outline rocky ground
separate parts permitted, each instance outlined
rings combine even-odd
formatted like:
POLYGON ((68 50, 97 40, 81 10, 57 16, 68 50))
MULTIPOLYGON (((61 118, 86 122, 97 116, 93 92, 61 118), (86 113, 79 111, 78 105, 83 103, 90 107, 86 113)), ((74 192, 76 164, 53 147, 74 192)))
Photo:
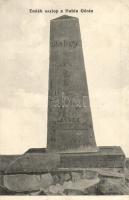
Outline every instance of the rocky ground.
POLYGON ((0 180, 0 194, 3 195, 34 195, 32 196, 39 195, 122 195, 129 194, 129 170, 127 169, 126 168, 124 173, 115 172, 100 170, 90 170, 60 171, 52 172, 41 174, 23 174, 5 175, 1 175, 0 180))

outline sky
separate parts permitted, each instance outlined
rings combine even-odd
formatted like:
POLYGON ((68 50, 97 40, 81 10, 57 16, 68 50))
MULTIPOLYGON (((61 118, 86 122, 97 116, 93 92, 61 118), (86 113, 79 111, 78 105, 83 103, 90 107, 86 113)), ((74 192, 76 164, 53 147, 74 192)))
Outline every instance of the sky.
POLYGON ((17 0, 1 0, 0 5, 0 84, 0 154, 22 154, 29 148, 40 148, 46 146, 47 132, 47 108, 48 86, 49 54, 49 34, 50 20, 61 15, 60 13, 30 13, 28 9, 50 9, 93 9, 93 13, 68 13, 79 18, 82 41, 89 91, 92 113, 94 129, 96 140, 98 146, 121 146, 126 155, 129 156, 129 77, 129 39, 128 35, 129 21, 129 2, 125 0, 108 0, 104 1, 94 0, 89 1, 85 0, 80 0, 78 4, 73 1, 46 0, 48 1, 34 0, 23 1, 17 0))

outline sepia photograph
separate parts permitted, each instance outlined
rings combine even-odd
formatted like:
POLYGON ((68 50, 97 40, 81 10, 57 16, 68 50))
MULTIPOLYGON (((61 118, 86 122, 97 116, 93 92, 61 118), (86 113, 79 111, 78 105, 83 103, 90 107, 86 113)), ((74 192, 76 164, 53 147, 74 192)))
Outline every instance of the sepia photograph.
POLYGON ((7 198, 4 196, 49 196, 56 198, 55 196, 65 196, 84 196, 80 198, 85 198, 101 196, 119 196, 122 200, 128 199, 129 191, 129 55, 129 0, 107 0, 103 1, 99 0, 62 1, 56 0, 0 0, 0 91, 0 198, 7 198))

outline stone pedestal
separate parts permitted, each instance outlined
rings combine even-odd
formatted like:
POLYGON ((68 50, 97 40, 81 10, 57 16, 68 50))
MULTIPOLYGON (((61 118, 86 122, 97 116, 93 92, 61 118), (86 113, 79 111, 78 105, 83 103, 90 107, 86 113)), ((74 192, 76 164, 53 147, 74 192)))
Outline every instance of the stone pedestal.
POLYGON ((114 146, 112 147, 99 147, 99 151, 95 152, 83 153, 61 153, 60 156, 60 163, 61 167, 70 168, 108 168, 113 168, 124 169, 125 165, 125 156, 120 146, 114 146))

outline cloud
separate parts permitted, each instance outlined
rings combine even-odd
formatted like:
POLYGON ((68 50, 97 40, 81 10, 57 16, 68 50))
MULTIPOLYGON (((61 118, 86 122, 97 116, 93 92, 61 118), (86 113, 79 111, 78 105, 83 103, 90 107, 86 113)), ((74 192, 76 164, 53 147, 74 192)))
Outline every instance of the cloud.
POLYGON ((112 146, 116 145, 117 146, 121 146, 126 154, 127 155, 129 155, 128 141, 129 133, 128 134, 129 128, 129 108, 128 104, 129 100, 129 87, 124 87, 126 88, 114 89, 104 89, 106 90, 100 89, 93 92, 95 93, 91 93, 91 105, 93 121, 95 136, 96 136, 97 144, 100 146, 112 146))
POLYGON ((9 154, 22 153, 28 149, 28 148, 35 147, 42 147, 46 146, 46 141, 47 113, 47 100, 46 96, 39 94, 27 93, 23 90, 19 90, 18 92, 13 95, 12 95, 8 101, 8 107, 1 107, 0 110, 0 130, 1 134, 0 135, 0 152, 6 153, 9 154))

